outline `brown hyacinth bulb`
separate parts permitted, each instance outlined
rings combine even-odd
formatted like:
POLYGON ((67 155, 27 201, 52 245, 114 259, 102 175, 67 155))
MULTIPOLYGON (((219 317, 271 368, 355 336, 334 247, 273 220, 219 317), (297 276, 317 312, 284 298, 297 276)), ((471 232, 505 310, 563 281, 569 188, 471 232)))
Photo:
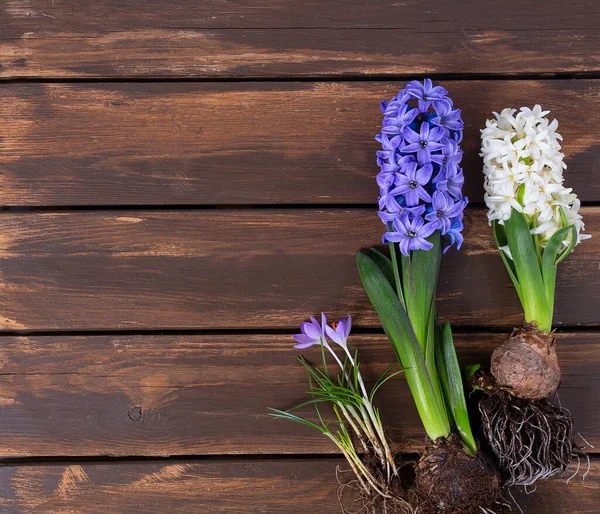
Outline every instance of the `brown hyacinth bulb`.
POLYGON ((561 378, 561 373, 555 347, 555 339, 553 335, 537 331, 536 323, 528 323, 523 328, 514 330, 510 338, 493 352, 491 360, 491 371, 500 385, 508 389, 516 396, 529 399, 539 399, 546 398, 555 392, 559 386, 561 378))

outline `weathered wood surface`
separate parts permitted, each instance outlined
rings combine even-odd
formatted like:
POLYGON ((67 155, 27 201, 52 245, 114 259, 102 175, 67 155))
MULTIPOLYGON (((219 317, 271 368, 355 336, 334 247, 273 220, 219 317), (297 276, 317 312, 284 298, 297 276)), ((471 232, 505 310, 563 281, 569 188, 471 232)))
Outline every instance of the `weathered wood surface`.
MULTIPOLYGON (((62 212, 58 213, 0 212, 2 235, 0 239, 0 330, 68 330, 296 328, 300 320, 320 311, 354 315, 358 327, 381 327, 363 289, 355 268, 355 254, 359 249, 380 244, 383 227, 374 209, 334 210, 286 209, 212 210, 62 212)), ((461 252, 449 251, 443 260, 438 287, 439 313, 457 325, 507 327, 519 324, 522 316, 517 296, 495 248, 484 211, 477 209, 467 211, 466 241, 461 252)), ((600 297, 598 265, 600 238, 594 237, 578 247, 560 267, 556 297, 555 324, 566 326, 582 325, 597 326, 600 297)), ((600 208, 590 207, 582 210, 589 232, 597 234, 600 230, 600 208)))
POLYGON ((600 12, 594 0, 546 3, 512 0, 504 2, 443 2, 414 0, 376 5, 366 2, 265 1, 233 2, 181 0, 168 2, 99 0, 93 2, 41 0, 10 0, 0 7, 0 78, 143 77, 192 77, 197 78, 367 75, 437 73, 542 73, 599 71, 600 67, 600 40, 596 24, 600 12))
MULTIPOLYGON (((238 514, 244 512, 256 512, 274 514, 328 514, 339 512, 337 494, 336 467, 344 463, 338 459, 303 459, 259 460, 254 459, 247 461, 199 461, 181 460, 165 462, 154 461, 102 464, 84 463, 8 466, 0 468, 0 508, 5 514, 30 513, 79 513, 150 514, 202 512, 238 514)), ((526 495, 515 491, 515 497, 525 514, 597 514, 600 500, 600 464, 595 460, 585 481, 576 477, 567 484, 564 477, 539 484, 536 494, 526 495)), ((350 507, 357 507, 347 494, 346 501, 350 507)))
MULTIPOLYGON (((306 400, 308 387, 305 370, 295 359, 300 352, 293 349, 293 338, 289 335, 70 336, 0 337, 0 431, 0 457, 71 456, 159 456, 225 454, 293 454, 333 453, 337 450, 324 436, 307 427, 269 417, 267 407, 286 409, 306 400)), ((597 355, 600 351, 600 332, 588 333, 560 333, 558 346, 563 372, 560 400, 575 416, 577 429, 596 449, 600 447, 600 411, 592 407, 600 402, 597 355)), ((403 377, 398 377, 381 388, 376 400, 389 436, 401 450, 408 452, 421 450, 424 433, 403 377)), ((394 361, 393 352, 385 336, 357 334, 350 341, 360 352, 361 368, 369 384, 394 361)), ((490 355, 507 334, 470 333, 455 335, 461 364, 475 363, 488 364, 490 355)), ((306 350, 301 353, 315 362, 321 357, 317 350, 306 350)), ((314 410, 307 408, 300 412, 315 420, 314 410)))
MULTIPOLYGON (((381 126, 380 99, 393 97, 406 82, 372 82, 366 83, 276 83, 42 84, 13 84, 2 87, 0 109, 2 124, 0 151, 0 204, 4 206, 122 205, 243 204, 375 204, 377 198, 375 153, 379 144, 373 138, 381 126)), ((565 174, 567 185, 574 188, 584 202, 600 199, 600 80, 516 81, 484 81, 444 81, 456 104, 462 108, 466 125, 464 141, 465 194, 474 202, 483 202, 483 181, 479 132, 492 112, 510 106, 532 105, 540 101, 559 120, 568 169, 565 174)))

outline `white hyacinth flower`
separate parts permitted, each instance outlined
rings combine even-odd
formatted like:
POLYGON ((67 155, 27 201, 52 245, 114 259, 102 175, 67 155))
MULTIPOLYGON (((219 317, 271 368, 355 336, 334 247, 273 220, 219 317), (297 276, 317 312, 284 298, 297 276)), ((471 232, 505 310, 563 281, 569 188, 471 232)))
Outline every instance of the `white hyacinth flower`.
MULTIPOLYGON (((524 214, 532 227, 531 233, 537 235, 539 244, 544 247, 552 236, 560 229, 571 224, 575 226, 577 233, 577 243, 592 236, 581 234, 585 227, 579 212, 580 202, 570 189, 563 186, 564 155, 559 142, 562 138, 556 131, 558 124, 557 120, 549 121, 547 117, 550 111, 544 111, 539 104, 531 108, 523 107, 519 110, 506 108, 499 113, 494 113, 495 119, 487 120, 485 129, 481 131, 484 180, 485 194, 489 222, 496 220, 501 224, 510 218, 513 209, 524 214)), ((569 241, 565 241, 564 245, 569 246, 569 241)))

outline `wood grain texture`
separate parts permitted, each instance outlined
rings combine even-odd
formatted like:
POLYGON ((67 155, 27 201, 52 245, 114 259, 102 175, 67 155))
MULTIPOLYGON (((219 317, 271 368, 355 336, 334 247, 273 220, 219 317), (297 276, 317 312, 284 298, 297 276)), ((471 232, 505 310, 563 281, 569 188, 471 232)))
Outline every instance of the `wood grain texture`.
MULTIPOLYGON (((84 336, 0 337, 0 457, 149 456, 228 454, 292 454, 335 453, 336 449, 327 438, 307 427, 269 417, 267 407, 286 409, 307 400, 307 374, 295 358, 300 352, 292 348, 293 338, 287 335, 84 336)), ((560 400, 575 416, 577 429, 596 449, 600 447, 600 411, 592 407, 600 402, 597 355, 600 350, 600 332, 583 334, 560 333, 558 346, 563 372, 560 400)), ((389 438, 404 452, 419 451, 424 435, 412 398, 402 376, 384 385, 376 398, 389 438)), ((371 384, 395 360, 386 336, 357 334, 350 341, 360 351, 361 367, 366 381, 371 384)), ((490 355, 508 334, 456 334, 457 348, 462 366, 473 362, 488 365, 490 355)), ((306 350, 301 353, 315 362, 319 359, 318 350, 306 350)), ((306 407, 300 413, 315 420, 314 410, 306 407)))
MULTIPOLYGON (((358 327, 379 327, 379 321, 363 290, 355 268, 355 253, 360 249, 381 243, 382 226, 374 209, 338 210, 276 209, 219 209, 215 210, 51 212, 0 212, 2 235, 0 239, 0 330, 63 330, 296 328, 300 320, 320 311, 342 314, 352 313, 358 327)), ((461 252, 451 251, 444 257, 438 287, 439 314, 460 326, 509 327, 520 324, 522 315, 515 291, 497 253, 483 210, 469 210, 467 215, 466 242, 461 252)), ((594 237, 580 246, 560 267, 556 296, 555 324, 565 326, 584 325, 597 326, 600 303, 598 261, 600 238, 594 237)), ((590 234, 600 231, 600 208, 590 207, 582 210, 590 234)))
MULTIPOLYGON (((338 459, 284 460, 213 461, 209 462, 182 460, 163 462, 130 462, 107 464, 84 463, 8 466, 0 468, 0 507, 5 514, 37 513, 79 513, 150 514, 202 512, 225 514, 255 513, 282 514, 332 514, 340 512, 337 497, 336 467, 344 462, 338 459)), ((515 491, 515 497, 525 514, 596 514, 600 498, 600 464, 595 460, 586 480, 574 479, 567 484, 564 478, 541 483, 535 493, 528 496, 515 491)), ((345 500, 352 506, 352 497, 345 500)))
MULTIPOLYGON (((380 99, 394 96, 405 82, 369 82, 365 83, 285 83, 201 84, 195 83, 121 84, 14 84, 3 86, 0 114, 3 123, 0 138, 0 202, 4 206, 241 204, 328 204, 375 203, 377 198, 375 153, 379 144, 373 139, 381 125, 380 99)), ((445 81, 456 105, 461 107, 466 125, 464 141, 465 192, 472 202, 483 202, 483 181, 479 131, 493 111, 508 106, 531 105, 541 101, 559 121, 568 168, 565 174, 567 186, 574 188, 583 201, 599 201, 600 193, 597 176, 600 171, 600 81, 445 81)))
POLYGON ((143 77, 259 77, 439 73, 524 73, 587 72, 600 70, 600 40, 595 22, 600 13, 595 0, 577 0, 568 3, 530 1, 482 2, 470 0, 459 3, 411 0, 374 6, 357 0, 347 2, 331 1, 207 1, 180 0, 171 2, 98 0, 94 2, 35 0, 9 0, 0 8, 0 78, 143 77))

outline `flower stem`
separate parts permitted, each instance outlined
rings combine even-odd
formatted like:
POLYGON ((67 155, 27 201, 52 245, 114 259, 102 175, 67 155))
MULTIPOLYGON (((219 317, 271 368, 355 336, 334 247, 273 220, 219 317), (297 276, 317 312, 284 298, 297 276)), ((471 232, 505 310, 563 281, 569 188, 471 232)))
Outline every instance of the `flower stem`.
POLYGON ((392 241, 388 245, 390 250, 390 254, 393 268, 397 294, 401 304, 404 309, 406 309, 406 306, 404 298, 400 276, 399 268, 395 245, 392 241))

